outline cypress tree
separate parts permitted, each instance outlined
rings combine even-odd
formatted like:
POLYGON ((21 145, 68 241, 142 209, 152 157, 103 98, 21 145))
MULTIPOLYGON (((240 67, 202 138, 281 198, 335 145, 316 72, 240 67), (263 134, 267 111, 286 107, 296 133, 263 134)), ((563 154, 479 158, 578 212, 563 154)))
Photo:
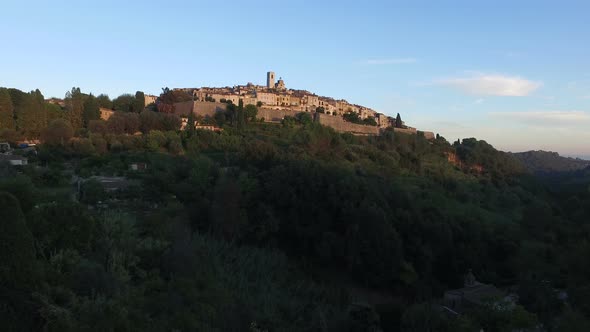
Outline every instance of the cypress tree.
POLYGON ((395 127, 398 128, 402 128, 403 124, 402 119, 401 121, 401 117, 399 113, 398 112, 396 118, 395 123, 395 127))
POLYGON ((132 111, 135 112, 140 113, 145 107, 145 94, 142 92, 141 91, 137 91, 135 95, 135 100, 132 107, 133 108, 132 111))

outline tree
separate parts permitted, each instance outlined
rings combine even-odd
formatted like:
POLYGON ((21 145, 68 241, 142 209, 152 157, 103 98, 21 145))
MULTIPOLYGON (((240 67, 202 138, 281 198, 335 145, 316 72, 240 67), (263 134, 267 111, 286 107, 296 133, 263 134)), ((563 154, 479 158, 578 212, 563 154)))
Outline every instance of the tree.
POLYGON ((313 120, 310 114, 308 113, 300 113, 296 115, 297 120, 303 125, 307 125, 313 122, 313 120))
POLYGON ((10 95, 7 89, 1 88, 0 91, 0 128, 15 129, 14 114, 14 109, 10 95))
POLYGON ((104 94, 101 94, 96 97, 96 99, 100 108, 104 108, 111 109, 113 108, 113 104, 111 100, 108 95, 104 94))
POLYGON ((159 114, 160 128, 165 131, 174 131, 179 130, 182 124, 181 118, 174 114, 167 114, 163 113, 165 114, 159 114))
POLYGON ((163 131, 155 130, 151 130, 145 137, 145 141, 146 147, 149 151, 156 152, 158 151, 165 146, 167 142, 167 138, 163 131))
POLYGON ((396 118, 395 123, 395 127, 397 128, 401 128, 403 127, 403 123, 401 117, 399 113, 398 112, 396 118))
POLYGON ((237 113, 237 124, 238 128, 243 128, 246 121, 244 109, 244 106, 243 99, 240 99, 238 104, 237 113))
POLYGON ((135 113, 128 113, 124 114, 124 129, 125 133, 132 135, 139 131, 140 129, 140 118, 139 114, 135 113))
POLYGON ((352 112, 348 112, 343 115, 343 119, 346 121, 354 123, 358 123, 362 121, 361 120, 358 114, 359 113, 352 112))
POLYGON ((66 93, 66 108, 69 112, 69 116, 72 127, 75 129, 81 128, 83 125, 83 96, 79 87, 73 87, 72 90, 66 93))
POLYGON ((258 107, 262 107, 263 105, 262 101, 258 101, 256 105, 258 107))
POLYGON ((226 123, 227 119, 226 114, 223 112, 216 112, 214 116, 215 121, 217 125, 217 126, 221 127, 226 123))
POLYGON ((67 119, 68 114, 59 105, 51 103, 45 103, 44 105, 45 111, 47 115, 47 121, 49 124, 52 120, 60 118, 63 119, 67 119))
POLYGON ((107 131, 112 134, 119 135, 123 134, 125 131, 125 125, 126 119, 125 115, 126 113, 119 112, 115 112, 107 121, 107 131))
POLYGON ((236 125, 237 127, 237 113, 238 111, 236 105, 232 104, 228 104, 226 108, 226 118, 231 125, 235 127, 236 125))
POLYGON ((80 201, 87 204, 95 204, 106 199, 107 197, 106 192, 102 184, 98 181, 94 179, 86 181, 83 185, 81 189, 80 196, 80 201))
POLYGON ((67 120, 61 119, 54 119, 49 125, 43 132, 41 137, 44 142, 49 145, 58 145, 63 146, 72 138, 73 134, 73 129, 71 124, 67 120))
POLYGON ((38 89, 27 94, 20 95, 19 107, 15 109, 17 127, 27 138, 34 138, 38 137, 47 124, 47 118, 45 110, 45 104, 43 95, 38 89))
POLYGON ((39 89, 37 89, 31 93, 34 97, 35 103, 34 108, 35 122, 36 126, 35 135, 38 137, 43 129, 47 126, 48 123, 47 114, 45 110, 45 104, 44 97, 39 89))
POLYGON ((107 133, 107 122, 103 120, 91 120, 88 125, 88 129, 91 133, 95 133, 103 135, 107 133))
POLYGON ((362 124, 374 126, 377 126, 377 122, 376 122, 374 117, 368 117, 362 120, 362 124))
POLYGON ((6 192, 0 192, 0 262, 2 262, 2 268, 0 268, 0 285, 18 289, 22 289, 31 281, 35 259, 32 234, 26 224, 25 219, 18 200, 12 195, 6 192))
POLYGON ((294 117, 289 116, 285 116, 281 121, 282 126, 286 128, 292 128, 296 125, 297 121, 294 117))
POLYGON ((244 111, 245 118, 247 122, 253 122, 256 120, 257 112, 258 114, 258 109, 255 105, 249 104, 245 106, 244 111))
POLYGON ((409 307, 404 313, 401 320, 401 331, 416 332, 445 331, 447 324, 445 317, 442 313, 442 311, 438 310, 437 306, 430 303, 423 303, 419 304, 415 304, 409 307))
POLYGON ((325 108, 323 107, 317 107, 316 109, 316 113, 325 113, 325 108))
POLYGON ((189 137, 193 135, 195 131, 195 121, 196 121, 194 112, 191 111, 188 117, 187 122, 187 128, 185 128, 189 136, 189 137))
POLYGON ((181 139, 177 133, 173 131, 167 131, 165 134, 167 140, 166 144, 168 151, 169 152, 177 155, 182 153, 183 151, 182 143, 181 139))
POLYGON ((113 100, 113 108, 115 111, 126 112, 133 112, 134 110, 134 106, 136 101, 135 96, 134 96, 130 94, 123 94, 113 100))
POLYGON ((90 121, 95 120, 100 120, 100 115, 99 104, 96 98, 91 93, 86 99, 84 103, 83 118, 84 127, 88 127, 90 121))
POLYGON ((144 111, 140 113, 140 130, 145 134, 152 130, 154 130, 158 129, 160 125, 159 120, 158 114, 159 113, 145 110, 144 111))
POLYGON ((135 102, 134 102, 132 111, 136 113, 139 113, 143 111, 145 107, 145 95, 143 92, 139 91, 138 90, 135 94, 135 102))
POLYGON ((166 113, 174 113, 174 103, 180 102, 184 102, 193 100, 193 96, 185 91, 179 90, 171 90, 167 88, 162 88, 162 92, 157 101, 157 107, 159 112, 166 113))
POLYGON ((19 141, 21 137, 17 131, 13 129, 2 128, 4 129, 0 129, 0 141, 5 142, 7 142, 13 145, 15 145, 17 141, 19 141))
MULTIPOLYGON (((73 249, 79 252, 86 252, 92 245, 91 241, 96 229, 96 222, 88 213, 86 208, 78 203, 67 200, 43 204, 39 204, 27 217, 29 225, 36 240, 37 248, 49 257, 53 254, 62 250, 73 249)), ((104 190, 98 181, 92 179, 85 182, 81 189, 82 191, 82 200, 89 199, 97 199, 90 195, 104 195, 104 190), (103 190, 97 194, 91 194, 90 183, 96 182, 99 187, 98 191, 103 190)), ((103 199, 102 196, 97 200, 103 199)))

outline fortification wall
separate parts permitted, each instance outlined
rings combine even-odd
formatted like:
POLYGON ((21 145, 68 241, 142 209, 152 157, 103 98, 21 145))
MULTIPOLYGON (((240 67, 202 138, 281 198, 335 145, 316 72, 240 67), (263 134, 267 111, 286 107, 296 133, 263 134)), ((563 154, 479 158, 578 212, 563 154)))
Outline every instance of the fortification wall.
POLYGON ((299 111, 287 110, 280 110, 265 108, 259 108, 258 111, 257 118, 264 118, 265 123, 266 122, 280 122, 285 116, 289 116, 294 117, 298 114, 303 112, 299 111))
POLYGON ((429 131, 424 131, 422 132, 424 136, 427 140, 434 140, 435 138, 435 134, 433 132, 429 131))
POLYGON ((414 135, 419 133, 424 135, 423 136, 428 140, 434 140, 435 136, 433 132, 429 131, 420 131, 414 128, 405 128, 407 129, 401 128, 393 128, 395 133, 411 134, 414 135))
MULTIPOLYGON (((315 113, 314 116, 315 121, 323 125, 330 127, 339 132, 349 132, 356 135, 380 135, 380 127, 352 123, 345 121, 342 117, 319 113, 315 113)), ((192 110, 196 115, 213 117, 216 113, 227 109, 227 104, 215 102, 188 101, 174 104, 175 108, 175 114, 182 116, 188 116, 192 110)), ((282 121, 284 117, 289 116, 294 117, 301 113, 306 113, 301 111, 283 109, 279 110, 261 107, 258 110, 257 118, 264 118, 264 122, 278 122, 282 121)), ((408 129, 394 128, 394 131, 409 134, 417 134, 416 129, 408 129)), ((428 138, 433 134, 429 132, 425 132, 425 137, 428 138)))
POLYGON ((353 134, 360 135, 379 135, 380 131, 377 126, 373 126, 356 124, 345 121, 342 117, 338 116, 334 116, 320 113, 315 113, 315 121, 316 121, 323 125, 331 127, 339 132, 349 132, 353 134))
POLYGON ((393 128, 393 129, 395 133, 412 134, 417 134, 417 130, 414 128, 410 129, 398 128, 393 128))
POLYGON ((174 103, 175 109, 174 114, 181 116, 188 116, 192 110, 196 115, 214 117, 215 113, 226 110, 227 104, 223 103, 213 102, 191 101, 185 102, 174 103))

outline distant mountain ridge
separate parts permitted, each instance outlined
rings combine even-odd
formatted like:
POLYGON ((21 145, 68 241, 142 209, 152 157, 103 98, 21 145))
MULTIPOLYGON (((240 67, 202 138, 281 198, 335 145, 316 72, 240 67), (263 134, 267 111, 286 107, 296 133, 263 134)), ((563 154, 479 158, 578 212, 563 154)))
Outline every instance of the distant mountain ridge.
POLYGON ((511 154, 521 161, 530 172, 538 173, 569 172, 584 169, 590 166, 590 160, 585 160, 577 158, 573 158, 560 156, 557 152, 545 151, 540 150, 538 151, 530 151, 518 153, 513 153, 511 154))

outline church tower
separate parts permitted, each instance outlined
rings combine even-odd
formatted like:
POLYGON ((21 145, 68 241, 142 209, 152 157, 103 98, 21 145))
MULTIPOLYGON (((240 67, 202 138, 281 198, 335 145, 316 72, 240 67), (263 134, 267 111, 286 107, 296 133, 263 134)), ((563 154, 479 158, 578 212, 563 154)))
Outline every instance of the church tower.
POLYGON ((275 73, 273 72, 267 72, 267 88, 271 89, 275 88, 275 73))

